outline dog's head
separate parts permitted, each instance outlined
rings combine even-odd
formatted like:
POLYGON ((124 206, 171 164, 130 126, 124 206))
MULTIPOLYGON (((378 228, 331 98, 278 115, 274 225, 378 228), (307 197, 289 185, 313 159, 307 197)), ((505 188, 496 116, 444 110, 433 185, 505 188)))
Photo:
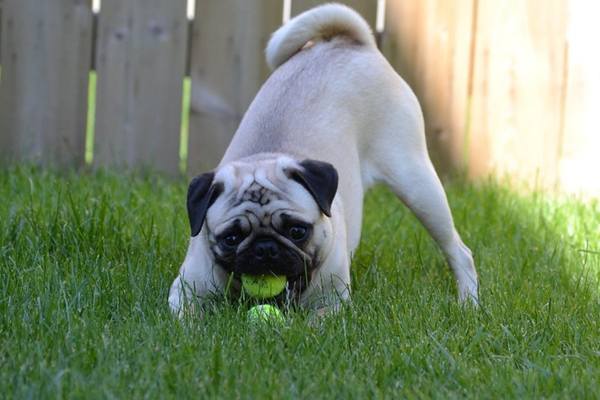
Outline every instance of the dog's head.
POLYGON ((333 240, 333 231, 330 219, 332 204, 337 190, 338 176, 334 167, 328 163, 312 160, 297 161, 284 156, 228 163, 215 172, 207 173, 194 178, 189 186, 187 204, 192 237, 201 233, 205 235, 216 264, 235 274, 268 274, 285 275, 298 293, 308 284, 311 275, 330 248, 333 240))

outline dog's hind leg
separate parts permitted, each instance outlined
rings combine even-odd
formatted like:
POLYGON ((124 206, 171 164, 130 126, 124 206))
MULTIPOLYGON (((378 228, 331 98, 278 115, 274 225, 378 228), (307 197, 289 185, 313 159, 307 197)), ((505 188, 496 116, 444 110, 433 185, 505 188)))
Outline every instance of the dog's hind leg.
POLYGON ((402 159, 403 167, 396 169, 397 173, 388 171, 385 181, 409 209, 413 212, 442 250, 453 272, 458 284, 459 301, 471 300, 478 302, 478 280, 471 252, 468 247, 464 244, 454 226, 451 214, 443 188, 429 160, 412 160, 402 159))
POLYGON ((400 105, 404 111, 400 116, 393 116, 387 121, 383 130, 376 135, 369 159, 376 180, 388 184, 405 205, 413 212, 439 246, 452 270, 458 284, 458 295, 461 302, 470 300, 474 303, 478 303, 478 278, 471 252, 461 239, 454 226, 453 220, 444 190, 427 154, 422 118, 418 104, 407 87, 400 105))

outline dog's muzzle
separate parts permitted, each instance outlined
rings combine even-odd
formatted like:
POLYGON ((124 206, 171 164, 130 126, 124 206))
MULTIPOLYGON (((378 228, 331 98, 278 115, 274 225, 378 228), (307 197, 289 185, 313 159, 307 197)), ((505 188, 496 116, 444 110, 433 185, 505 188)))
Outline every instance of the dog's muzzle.
POLYGON ((312 269, 312 262, 297 251, 284 245, 272 237, 259 237, 243 251, 237 254, 233 271, 237 274, 246 274, 255 275, 270 274, 286 276, 290 279, 304 274, 312 269))
POLYGON ((233 272, 239 277, 243 274, 258 275, 271 274, 282 276, 286 276, 288 281, 287 290, 275 299, 279 303, 288 303, 291 301, 297 300, 308 285, 313 269, 313 262, 304 255, 296 250, 285 245, 271 237, 259 237, 242 252, 238 253, 234 265, 233 272))

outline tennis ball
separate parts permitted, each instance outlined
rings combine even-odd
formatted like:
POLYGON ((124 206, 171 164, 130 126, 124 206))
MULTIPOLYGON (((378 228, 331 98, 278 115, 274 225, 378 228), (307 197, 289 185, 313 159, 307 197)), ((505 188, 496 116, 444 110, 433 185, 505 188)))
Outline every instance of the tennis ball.
POLYGON ((285 320, 284 316, 280 309, 272 305, 266 304, 253 306, 248 312, 248 318, 249 322, 253 323, 257 323, 259 322, 264 323, 266 322, 277 323, 279 324, 284 322, 285 320))
POLYGON ((265 275, 249 275, 245 274, 241 277, 243 289, 252 297, 260 299, 264 299, 273 297, 279 294, 284 290, 287 283, 287 279, 285 276, 265 275))

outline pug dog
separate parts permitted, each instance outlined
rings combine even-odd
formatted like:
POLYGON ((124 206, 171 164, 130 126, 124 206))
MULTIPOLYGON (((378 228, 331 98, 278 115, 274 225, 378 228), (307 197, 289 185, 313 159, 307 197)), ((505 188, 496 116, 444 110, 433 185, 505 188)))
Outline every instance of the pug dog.
POLYGON ((350 273, 351 257, 360 240, 364 192, 377 183, 387 184, 404 204, 414 213, 441 249, 457 281, 459 301, 478 303, 478 279, 471 252, 461 239, 455 228, 444 190, 428 156, 421 109, 413 92, 379 52, 368 24, 357 12, 343 5, 334 3, 316 7, 293 18, 273 34, 266 49, 266 59, 273 72, 253 100, 218 167, 193 179, 189 186, 187 204, 191 235, 186 257, 170 290, 168 302, 172 310, 180 315, 193 304, 201 304, 214 294, 240 295, 242 274, 273 274, 287 277, 287 289, 275 300, 312 309, 320 315, 337 310, 350 296, 350 273))

